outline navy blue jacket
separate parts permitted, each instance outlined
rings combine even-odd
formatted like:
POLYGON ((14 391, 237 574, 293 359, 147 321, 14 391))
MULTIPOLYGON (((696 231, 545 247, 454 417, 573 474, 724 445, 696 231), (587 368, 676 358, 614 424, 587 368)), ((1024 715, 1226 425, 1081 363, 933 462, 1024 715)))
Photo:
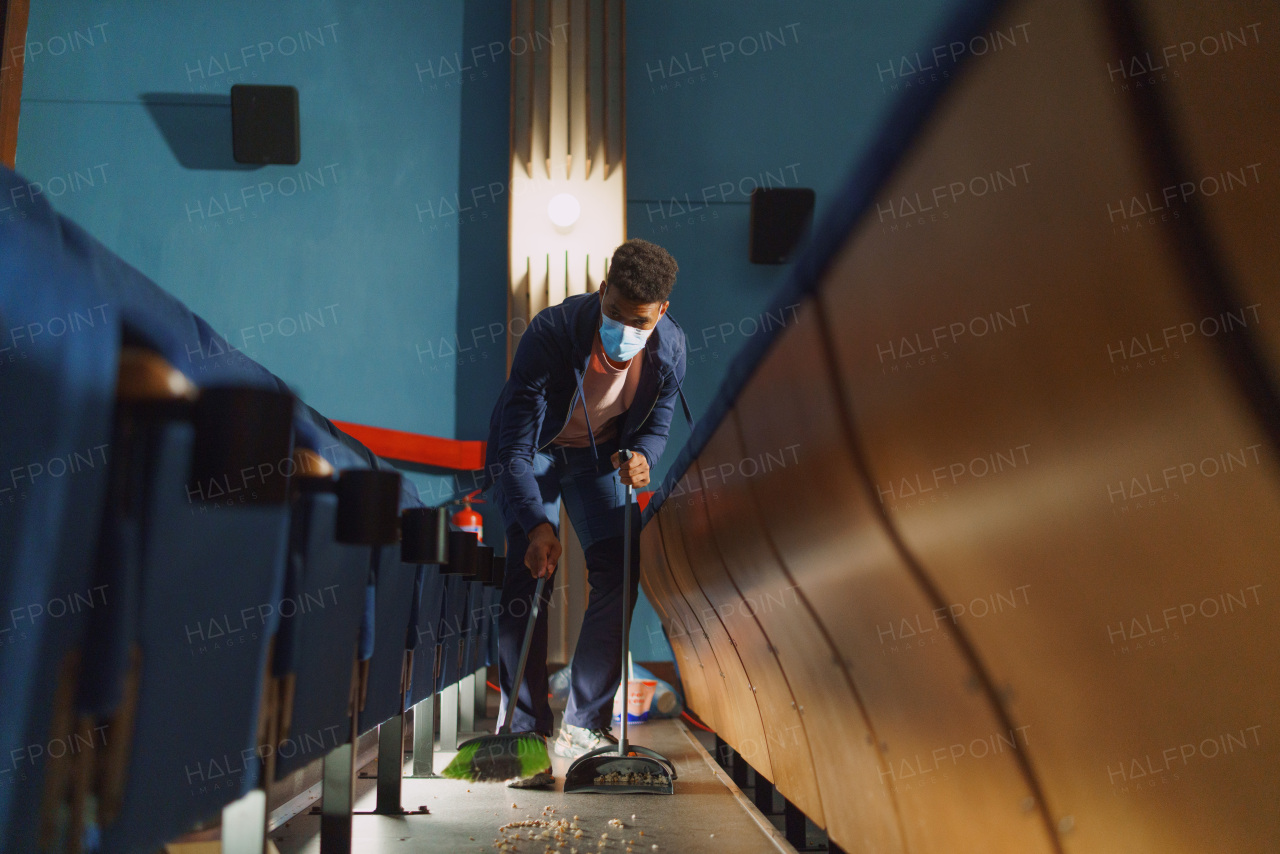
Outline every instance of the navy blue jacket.
MULTIPOLYGON (((526 533, 543 522, 559 523, 547 518, 531 466, 535 451, 545 448, 565 427, 582 396, 582 382, 601 320, 600 297, 593 293, 572 296, 538 313, 520 339, 508 378, 492 412, 485 464, 484 489, 497 482, 517 518, 504 520, 507 525, 517 521, 526 533)), ((692 419, 681 389, 686 366, 686 341, 684 333, 668 312, 659 320, 646 343, 641 375, 631 407, 620 417, 619 446, 642 452, 651 467, 656 465, 666 444, 677 396, 691 425, 692 419)), ((590 446, 596 451, 593 435, 590 446)))

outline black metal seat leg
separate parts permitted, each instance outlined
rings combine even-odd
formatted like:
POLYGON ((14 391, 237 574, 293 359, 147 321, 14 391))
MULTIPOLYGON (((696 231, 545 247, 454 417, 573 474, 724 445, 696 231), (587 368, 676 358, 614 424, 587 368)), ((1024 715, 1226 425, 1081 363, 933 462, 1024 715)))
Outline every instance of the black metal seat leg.
POLYGON ((401 799, 404 756, 403 744, 404 724, 404 714, 401 712, 379 725, 377 771, 377 800, 375 812, 382 815, 402 815, 404 812, 401 799))
POLYGON ((789 800, 784 800, 784 819, 785 835, 788 842, 799 851, 804 851, 807 847, 806 817, 802 811, 789 800))
POLYGON ((761 775, 756 772, 753 796, 754 805, 764 814, 769 815, 774 814, 774 787, 772 783, 761 775))

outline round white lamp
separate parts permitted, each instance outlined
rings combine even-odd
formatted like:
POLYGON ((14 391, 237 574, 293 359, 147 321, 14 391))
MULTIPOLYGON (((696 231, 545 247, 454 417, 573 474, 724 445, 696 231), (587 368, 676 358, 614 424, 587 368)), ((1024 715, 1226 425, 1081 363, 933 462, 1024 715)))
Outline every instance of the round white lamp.
POLYGON ((581 212, 581 206, 576 197, 569 193, 560 193, 550 199, 547 210, 550 218, 557 228, 566 230, 572 227, 578 220, 581 212))

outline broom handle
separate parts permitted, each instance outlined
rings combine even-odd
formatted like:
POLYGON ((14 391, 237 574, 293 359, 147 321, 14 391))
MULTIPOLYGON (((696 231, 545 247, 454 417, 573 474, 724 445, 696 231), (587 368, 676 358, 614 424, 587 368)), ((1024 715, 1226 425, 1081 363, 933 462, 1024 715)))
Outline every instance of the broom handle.
POLYGON ((511 696, 509 696, 504 721, 499 733, 504 734, 510 734, 519 693, 530 649, 532 636, 539 613, 541 600, 547 576, 543 576, 538 579, 534 598, 522 645, 511 696))
MULTIPOLYGON (((628 722, 629 688, 628 669, 629 655, 630 579, 631 565, 631 507, 633 499, 633 487, 628 483, 625 492, 623 578, 622 604, 623 608, 621 653, 623 689, 623 701, 621 713, 621 733, 619 743, 619 757, 625 757, 628 752, 628 722)), ((631 450, 620 450, 619 455, 620 462, 627 462, 632 456, 631 450)))

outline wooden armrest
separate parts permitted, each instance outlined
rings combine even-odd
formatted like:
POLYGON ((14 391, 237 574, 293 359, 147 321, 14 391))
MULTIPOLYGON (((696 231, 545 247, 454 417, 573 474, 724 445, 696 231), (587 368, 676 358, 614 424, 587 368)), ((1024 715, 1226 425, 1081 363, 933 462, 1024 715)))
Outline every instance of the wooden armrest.
POLYGON ((158 401, 194 401, 198 395, 197 387, 183 374, 155 352, 140 347, 124 347, 120 352, 117 387, 117 399, 133 402, 158 401))
POLYGON ((330 479, 335 475, 335 469, 325 458, 311 449, 298 447, 294 449, 292 456, 294 467, 294 477, 305 478, 330 479))

